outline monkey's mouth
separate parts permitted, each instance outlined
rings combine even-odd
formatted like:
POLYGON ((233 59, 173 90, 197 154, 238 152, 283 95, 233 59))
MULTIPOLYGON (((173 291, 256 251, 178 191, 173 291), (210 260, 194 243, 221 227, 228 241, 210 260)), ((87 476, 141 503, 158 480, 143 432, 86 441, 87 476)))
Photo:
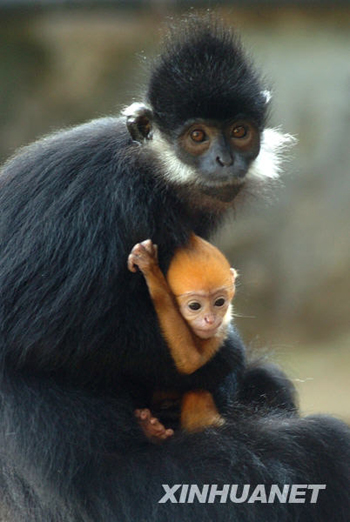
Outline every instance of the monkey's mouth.
POLYGON ((222 323, 221 321, 219 324, 213 327, 209 328, 196 328, 195 331, 196 335, 201 338, 206 339, 213 337, 219 330, 222 323))
POLYGON ((236 183, 221 185, 223 186, 201 186, 200 188, 201 192, 208 196, 219 200, 225 203, 228 203, 234 200, 236 196, 237 196, 244 186, 244 182, 234 182, 236 183))

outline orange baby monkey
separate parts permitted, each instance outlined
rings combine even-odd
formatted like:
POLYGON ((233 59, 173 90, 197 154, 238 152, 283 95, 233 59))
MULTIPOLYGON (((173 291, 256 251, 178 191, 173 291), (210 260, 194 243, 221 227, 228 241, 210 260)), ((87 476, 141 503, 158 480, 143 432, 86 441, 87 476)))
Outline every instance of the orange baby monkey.
MULTIPOLYGON (((157 246, 150 240, 146 240, 134 246, 128 258, 128 269, 134 273, 139 269, 144 275, 158 318, 161 329, 177 369, 180 373, 191 374, 208 362, 219 349, 226 337, 231 317, 231 302, 235 292, 235 281, 237 274, 225 257, 218 249, 206 241, 193 234, 190 238, 188 245, 176 251, 169 267, 166 278, 158 266, 157 246)), ((181 409, 181 426, 188 431, 195 431, 211 425, 221 425, 223 421, 209 392, 205 390, 196 390, 185 393, 182 398, 181 409)), ((136 410, 146 433, 162 438, 172 435, 172 430, 166 430, 157 419, 153 418, 148 410, 136 410)))

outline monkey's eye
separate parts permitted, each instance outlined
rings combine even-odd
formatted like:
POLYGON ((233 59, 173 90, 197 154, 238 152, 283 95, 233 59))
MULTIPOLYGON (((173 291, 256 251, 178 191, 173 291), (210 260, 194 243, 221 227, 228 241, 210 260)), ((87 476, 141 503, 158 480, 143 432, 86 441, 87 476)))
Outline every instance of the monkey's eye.
POLYGON ((218 298, 215 302, 215 306, 220 307, 222 307, 225 303, 226 302, 224 298, 218 298))
POLYGON ((239 125, 235 127, 234 127, 231 132, 231 137, 235 138, 236 139, 241 139, 246 137, 248 133, 249 130, 248 127, 247 127, 243 125, 239 125))
POLYGON ((199 129, 194 129, 190 134, 191 140, 197 143, 200 143, 206 140, 206 134, 203 130, 199 129))
POLYGON ((190 302, 192 303, 188 303, 190 304, 188 305, 190 309, 194 311, 198 311, 201 307, 200 303, 196 302, 190 302))

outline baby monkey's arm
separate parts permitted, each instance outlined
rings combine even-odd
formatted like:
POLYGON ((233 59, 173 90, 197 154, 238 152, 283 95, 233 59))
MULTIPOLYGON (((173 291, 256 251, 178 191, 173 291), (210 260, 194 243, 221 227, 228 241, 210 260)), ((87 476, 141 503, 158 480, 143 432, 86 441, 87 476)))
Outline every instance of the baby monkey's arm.
POLYGON ((212 343, 218 342, 214 339, 202 340, 194 335, 179 311, 176 301, 158 264, 157 245, 155 245, 148 239, 134 246, 128 258, 128 267, 130 271, 136 272, 138 267, 144 276, 155 308, 162 331, 177 369, 180 373, 187 374, 191 374, 206 363, 213 355, 212 343))

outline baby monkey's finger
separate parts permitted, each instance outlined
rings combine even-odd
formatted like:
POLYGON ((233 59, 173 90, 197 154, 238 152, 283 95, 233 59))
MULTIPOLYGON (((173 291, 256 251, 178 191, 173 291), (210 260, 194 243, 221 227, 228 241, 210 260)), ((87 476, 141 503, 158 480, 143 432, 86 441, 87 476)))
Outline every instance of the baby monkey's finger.
POLYGON ((141 242, 142 247, 150 254, 153 256, 154 254, 154 246, 151 239, 148 239, 141 242))
POLYGON ((135 256, 132 254, 131 253, 128 257, 127 264, 127 268, 128 266, 129 271, 136 273, 138 270, 137 264, 135 262, 135 256))
POLYGON ((154 256, 157 261, 158 259, 158 246, 157 244, 153 244, 154 250, 154 256))

